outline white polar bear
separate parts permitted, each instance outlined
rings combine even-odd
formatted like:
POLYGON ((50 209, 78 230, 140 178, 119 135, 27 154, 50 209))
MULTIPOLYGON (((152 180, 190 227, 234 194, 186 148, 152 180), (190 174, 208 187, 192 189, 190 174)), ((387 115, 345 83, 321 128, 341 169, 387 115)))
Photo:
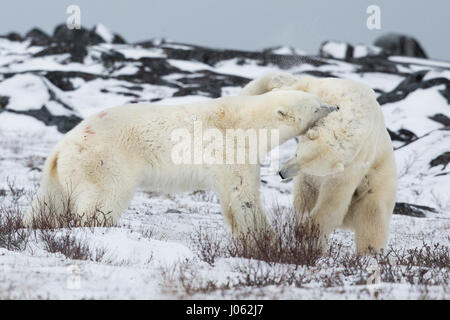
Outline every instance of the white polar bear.
POLYGON ((276 72, 264 76, 249 83, 243 90, 241 94, 245 95, 260 94, 276 88, 299 90, 315 94, 326 103, 337 105, 341 109, 321 120, 304 135, 299 137, 300 141, 296 157, 287 162, 280 171, 282 178, 294 177, 294 208, 297 213, 311 217, 313 222, 319 226, 325 249, 327 236, 338 227, 354 229, 357 253, 363 253, 371 250, 379 251, 386 246, 390 221, 396 197, 396 167, 391 139, 386 129, 382 112, 372 89, 360 83, 354 81, 332 78, 296 77, 286 72, 276 72))
MULTIPOLYGON (((111 223, 115 225, 138 187, 151 191, 168 193, 209 189, 219 193, 223 213, 232 227, 233 232, 248 232, 247 227, 263 228, 268 225, 261 208, 259 190, 260 186, 259 163, 240 162, 206 163, 198 162, 178 163, 174 157, 174 151, 180 151, 180 142, 174 141, 171 133, 183 131, 185 135, 195 136, 192 140, 182 140, 181 146, 198 148, 196 124, 200 123, 203 134, 212 129, 215 134, 222 133, 229 129, 254 130, 276 130, 279 135, 279 141, 275 141, 264 151, 262 139, 258 135, 258 151, 266 152, 287 140, 303 133, 317 121, 338 108, 323 103, 314 95, 297 91, 280 91, 249 97, 227 97, 191 104, 175 106, 164 106, 153 104, 133 104, 112 108, 84 120, 60 141, 46 161, 40 189, 29 213, 25 218, 26 225, 32 226, 37 216, 43 212, 46 201, 53 201, 57 213, 65 210, 64 200, 70 194, 73 199, 73 211, 88 222, 89 214, 99 210, 111 218, 111 223)), ((223 147, 222 143, 213 139, 204 142, 207 148, 215 143, 217 147, 223 147)), ((250 141, 244 144, 244 149, 248 152, 250 141)))

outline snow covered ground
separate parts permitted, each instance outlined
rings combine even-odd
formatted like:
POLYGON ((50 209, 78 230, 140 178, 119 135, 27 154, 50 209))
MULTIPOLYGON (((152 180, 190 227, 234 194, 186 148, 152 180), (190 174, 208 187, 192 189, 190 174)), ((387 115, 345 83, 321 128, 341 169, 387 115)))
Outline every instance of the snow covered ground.
MULTIPOLYGON (((389 247, 399 251, 438 243, 448 249, 450 242, 450 147, 450 62, 377 55, 379 51, 372 48, 360 50, 356 58, 345 61, 337 52, 335 58, 329 58, 333 48, 339 49, 341 45, 327 45, 328 58, 310 55, 296 49, 284 47, 258 52, 219 50, 154 40, 138 44, 114 43, 115 36, 102 25, 91 31, 77 48, 53 37, 26 37, 19 40, 0 38, 0 201, 1 215, 13 207, 26 211, 32 193, 38 186, 44 160, 57 141, 81 119, 106 108, 130 102, 151 101, 167 104, 189 102, 237 93, 250 80, 270 70, 281 69, 295 73, 346 78, 364 82, 376 91, 396 150, 399 184, 397 202, 426 206, 430 210, 420 210, 421 217, 395 214, 392 219, 389 247)), ((448 283, 449 264, 439 267, 436 263, 409 277, 407 271, 397 277, 381 276, 382 282, 375 287, 365 285, 366 270, 347 272, 339 266, 321 260, 313 267, 266 263, 222 254, 211 264, 202 260, 195 237, 200 231, 226 240, 230 233, 224 223, 217 196, 210 192, 162 195, 139 191, 115 228, 105 228, 61 230, 61 234, 70 233, 81 243, 86 244, 91 255, 84 259, 72 259, 59 252, 51 253, 39 236, 31 236, 26 246, 17 250, 0 244, 0 299, 82 299, 177 299, 181 298, 292 299, 450 299, 448 283), (293 275, 294 281, 267 281, 282 275, 293 275), (434 282, 426 277, 436 277, 434 282)), ((278 176, 263 168, 261 192, 268 211, 274 204, 290 207, 292 183, 282 183, 278 176)), ((354 252, 353 235, 346 231, 336 231, 329 241, 341 244, 341 254, 354 252)), ((292 139, 280 147, 280 162, 295 154, 296 142, 292 139)))

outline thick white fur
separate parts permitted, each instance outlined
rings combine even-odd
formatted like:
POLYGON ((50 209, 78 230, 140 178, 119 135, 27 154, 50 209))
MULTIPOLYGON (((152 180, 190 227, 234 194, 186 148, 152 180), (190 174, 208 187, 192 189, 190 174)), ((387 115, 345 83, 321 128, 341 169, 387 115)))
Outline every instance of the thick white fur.
POLYGON ((292 89, 315 94, 326 103, 336 105, 341 109, 321 120, 304 135, 299 137, 300 142, 296 157, 287 163, 281 172, 290 173, 295 170, 298 175, 294 178, 294 208, 297 213, 311 217, 320 228, 325 247, 327 236, 338 227, 349 228, 355 231, 356 249, 360 254, 371 250, 379 251, 386 246, 390 221, 396 197, 396 168, 391 139, 386 129, 382 112, 372 89, 360 83, 354 81, 331 78, 296 77, 288 73, 270 73, 253 81, 243 89, 243 94, 247 95, 264 93, 275 88, 292 89), (269 79, 278 79, 275 82, 269 79))
POLYGON ((209 189, 219 192, 223 212, 234 232, 247 231, 246 227, 264 228, 268 224, 261 208, 259 192, 260 177, 258 164, 174 164, 171 155, 172 149, 178 142, 171 139, 171 131, 185 127, 193 135, 193 121, 201 121, 203 130, 214 128, 224 133, 226 129, 279 129, 280 143, 303 133, 317 121, 332 111, 313 95, 297 91, 285 91, 281 90, 257 96, 226 97, 193 104, 174 106, 162 106, 154 104, 133 104, 112 108, 86 119, 64 136, 47 159, 39 192, 24 222, 29 225, 40 209, 44 199, 55 199, 57 210, 62 210, 64 198, 70 193, 73 197, 75 212, 82 215, 98 209, 110 216, 114 225, 132 198, 137 188, 163 193, 170 193, 209 189))

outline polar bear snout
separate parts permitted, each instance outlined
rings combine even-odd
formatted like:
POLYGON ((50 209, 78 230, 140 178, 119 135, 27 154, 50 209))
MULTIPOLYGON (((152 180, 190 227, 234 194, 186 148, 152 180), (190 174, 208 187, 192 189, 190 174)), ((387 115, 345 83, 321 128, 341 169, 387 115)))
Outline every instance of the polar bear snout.
POLYGON ((335 111, 339 111, 339 107, 337 106, 331 105, 324 103, 322 103, 319 110, 323 109, 322 110, 322 111, 328 114, 335 111))
POLYGON ((314 123, 319 120, 326 117, 329 114, 333 112, 335 112, 339 110, 339 107, 334 105, 331 105, 321 102, 319 107, 314 110, 313 120, 313 124, 314 123))

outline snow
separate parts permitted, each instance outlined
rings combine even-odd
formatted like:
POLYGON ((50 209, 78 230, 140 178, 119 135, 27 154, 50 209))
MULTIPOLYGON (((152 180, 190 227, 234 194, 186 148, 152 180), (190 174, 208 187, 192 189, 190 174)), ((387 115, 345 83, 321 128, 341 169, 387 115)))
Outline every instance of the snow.
POLYGON ((0 67, 0 72, 4 73, 9 72, 16 72, 14 73, 24 72, 32 70, 65 71, 72 71, 92 73, 100 73, 103 71, 103 67, 99 64, 93 61, 89 61, 87 58, 84 63, 80 63, 74 62, 67 63, 69 56, 68 54, 60 54, 62 55, 40 57, 36 57, 32 59, 29 59, 25 57, 19 61, 15 61, 7 66, 0 67))
POLYGON ((249 60, 248 59, 244 65, 239 65, 237 59, 231 59, 229 60, 225 60, 221 62, 214 66, 216 72, 225 74, 234 75, 250 78, 256 78, 260 76, 266 72, 273 70, 274 68, 270 66, 269 67, 265 66, 259 66, 256 61, 249 60))
POLYGON ((450 62, 445 61, 441 61, 431 60, 420 58, 411 57, 397 56, 390 56, 388 59, 392 61, 397 62, 409 64, 413 64, 425 66, 430 67, 435 67, 450 68, 450 62))
POLYGON ((0 83, 0 95, 11 97, 7 108, 13 110, 19 110, 38 109, 47 102, 49 96, 46 87, 40 77, 28 74, 19 74, 0 83), (24 94, 25 91, 28 94, 24 94))
POLYGON ((399 183, 397 200, 412 203, 417 203, 419 199, 421 204, 427 205, 433 207, 438 206, 450 211, 450 180, 448 175, 439 175, 442 171, 442 166, 438 166, 430 168, 430 161, 450 149, 450 132, 443 130, 436 130, 428 134, 424 137, 400 149, 395 152, 396 161, 398 166, 399 183), (428 168, 427 172, 422 168, 428 168))
POLYGON ((411 93, 404 99, 395 103, 388 103, 384 105, 382 109, 386 120, 387 127, 396 131, 402 128, 410 128, 417 136, 421 136, 429 132, 442 127, 442 125, 428 118, 429 117, 439 113, 446 115, 450 118, 450 110, 445 99, 438 91, 444 89, 443 85, 430 88, 431 89, 419 89, 411 93))
POLYGON ((385 92, 389 92, 396 88, 404 79, 403 77, 393 74, 384 74, 376 72, 369 72, 365 73, 346 73, 342 74, 342 78, 361 82, 367 85, 373 89, 377 89, 385 92))
MULTIPOLYGON (((67 93, 66 97, 72 105, 77 106, 77 108, 83 117, 87 117, 91 115, 99 112, 106 108, 127 104, 131 100, 129 96, 121 94, 123 92, 127 92, 126 88, 131 85, 127 82, 113 79, 96 79, 87 83, 83 83, 76 89, 67 93), (107 88, 107 93, 101 90, 107 88)), ((139 92, 140 99, 143 101, 149 101, 156 98, 161 99, 168 97, 171 97, 175 90, 171 88, 145 84, 139 92)))
POLYGON ((105 42, 110 43, 113 41, 114 37, 114 36, 103 24, 99 23, 100 24, 95 25, 94 30, 105 42))
POLYGON ((206 64, 201 63, 192 61, 179 60, 175 59, 168 59, 167 61, 172 65, 180 69, 192 72, 203 70, 212 70, 212 68, 206 64))
POLYGON ((282 46, 280 47, 275 49, 271 51, 273 54, 284 55, 306 55, 306 52, 302 50, 288 46, 282 46))
POLYGON ((166 56, 163 50, 158 48, 144 49, 146 48, 139 47, 131 48, 124 46, 122 47, 124 48, 118 48, 117 51, 125 55, 125 57, 132 59, 149 58, 165 58, 166 56))

